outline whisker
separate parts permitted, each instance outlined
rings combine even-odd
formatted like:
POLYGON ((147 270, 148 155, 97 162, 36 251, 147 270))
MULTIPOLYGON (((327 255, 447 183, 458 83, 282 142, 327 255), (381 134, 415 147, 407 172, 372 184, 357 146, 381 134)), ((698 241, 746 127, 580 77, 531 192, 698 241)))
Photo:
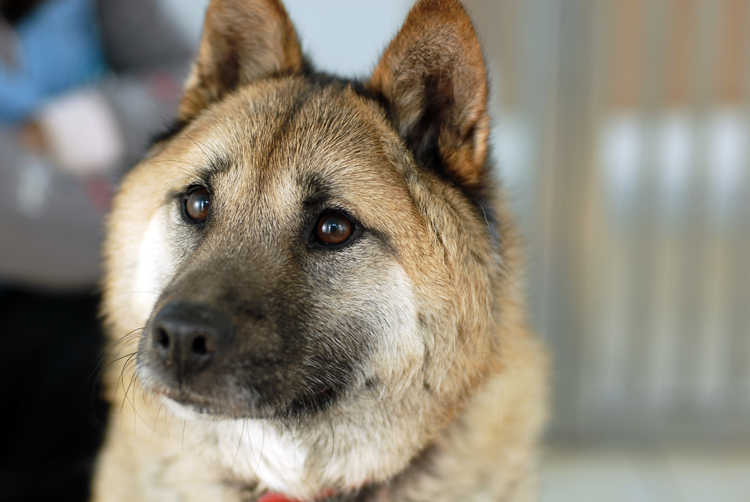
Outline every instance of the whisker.
POLYGON ((260 464, 262 460, 262 456, 264 448, 265 440, 266 428, 266 424, 265 422, 261 422, 262 430, 262 438, 261 447, 256 466, 255 473, 259 472, 259 470, 260 464))
POLYGON ((129 392, 133 385, 137 380, 137 374, 134 372, 131 376, 130 381, 126 390, 125 391, 125 396, 121 405, 121 412, 122 410, 126 399, 131 406, 134 412, 134 431, 137 423, 137 418, 144 422, 147 426, 151 427, 150 426, 149 422, 141 415, 137 409, 136 401, 129 396, 129 392))
POLYGON ((331 434, 331 450, 328 463, 326 469, 325 474, 325 478, 328 479, 328 477, 333 459, 335 448, 335 432, 334 428, 330 414, 326 413, 329 423, 331 434))
POLYGON ((169 438, 169 430, 171 429, 172 423, 176 415, 176 413, 172 413, 172 415, 167 424, 167 434, 169 438))
POLYGON ((121 371, 117 381, 116 380, 113 399, 113 401, 116 396, 117 391, 119 385, 125 391, 124 385, 125 371, 129 361, 136 356, 137 352, 133 352, 122 357, 127 358, 121 369, 121 371))
MULTIPOLYGON (((137 355, 137 352, 133 352, 119 357, 113 360, 108 363, 108 366, 126 358, 131 358, 137 355)), ((126 363, 129 362, 128 360, 126 363)))
POLYGON ((202 169, 205 166, 200 166, 196 164, 190 162, 170 159, 159 159, 143 163, 143 165, 159 164, 163 163, 167 163, 176 165, 181 172, 185 174, 191 175, 195 175, 195 169, 202 169), (193 169, 189 169, 180 165, 181 164, 185 164, 192 167, 193 169))
POLYGON ((120 377, 121 387, 124 392, 123 402, 121 403, 120 412, 122 412, 126 398, 130 402, 131 406, 135 409, 133 402, 128 398, 128 394, 131 387, 136 377, 135 372, 131 377, 128 385, 125 389, 124 378, 124 374, 126 369, 128 365, 133 359, 132 359, 135 355, 135 353, 130 355, 123 366, 123 369, 121 373, 121 379, 120 377))
MULTIPOLYGON (((160 414, 163 407, 163 401, 159 406, 157 410, 156 416, 153 424, 152 427, 151 439, 152 439, 156 429, 159 417, 160 414)), ((166 418, 166 408, 165 410, 165 420, 166 418)))
MULTIPOLYGON (((381 411, 381 416, 384 416, 390 430, 394 429, 391 419, 387 404, 384 402, 383 398, 385 390, 384 388, 377 396, 376 403, 381 411)), ((372 392, 376 395, 376 390, 372 387, 372 392)))
POLYGON ((186 427, 187 419, 183 419, 183 426, 181 442, 181 451, 184 451, 184 443, 185 431, 186 427))
POLYGON ((242 420, 242 425, 241 432, 236 451, 233 460, 226 478, 225 477, 225 482, 228 482, 230 478, 240 449, 242 445, 242 441, 246 424, 246 420, 242 420))
POLYGON ((211 158, 201 146, 198 142, 186 133, 186 132, 182 131, 182 134, 192 141, 201 151, 210 163, 211 159, 211 158))
POLYGON ((142 335, 137 333, 145 328, 141 327, 142 328, 137 328, 124 335, 101 350, 97 357, 98 361, 95 367, 86 379, 84 383, 87 383, 96 372, 96 381, 98 381, 104 369, 117 360, 111 361, 105 367, 104 363, 108 356, 111 355, 114 350, 126 341, 142 337, 142 335))

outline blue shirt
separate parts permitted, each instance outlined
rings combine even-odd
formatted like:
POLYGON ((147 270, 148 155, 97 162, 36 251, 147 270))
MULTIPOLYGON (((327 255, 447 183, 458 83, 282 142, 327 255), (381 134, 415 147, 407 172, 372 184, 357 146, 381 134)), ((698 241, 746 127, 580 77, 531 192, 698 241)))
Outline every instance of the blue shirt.
POLYGON ((10 67, 0 59, 0 123, 14 123, 26 119, 50 99, 62 93, 85 85, 98 79, 105 68, 105 58, 96 22, 94 0, 47 0, 16 26, 18 41, 15 67, 10 67))

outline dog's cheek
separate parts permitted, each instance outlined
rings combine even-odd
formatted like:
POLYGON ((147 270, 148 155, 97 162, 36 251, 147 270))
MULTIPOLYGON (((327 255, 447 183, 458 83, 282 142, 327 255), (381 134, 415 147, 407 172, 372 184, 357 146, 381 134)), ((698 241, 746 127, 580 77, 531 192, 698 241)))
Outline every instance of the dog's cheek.
MULTIPOLYGON (((404 268, 394 260, 389 265, 366 271, 372 280, 363 282, 377 285, 356 291, 359 300, 363 302, 374 326, 374 342, 364 370, 369 379, 361 389, 340 405, 338 417, 333 421, 336 440, 331 446, 321 448, 318 469, 320 477, 325 478, 331 472, 338 473, 345 486, 360 486, 366 482, 383 482, 402 471, 431 438, 436 426, 445 419, 445 412, 437 404, 427 382, 429 358, 427 353, 433 350, 437 334, 432 323, 419 321, 424 307, 419 301, 420 295, 404 268), (348 445, 345 449, 337 449, 340 444, 348 445)), ((328 423, 320 425, 322 437, 328 423)), ((448 314, 441 311, 440 317, 447 320, 448 314)))
POLYGON ((419 330, 418 311, 414 296, 413 286, 407 275, 400 265, 394 263, 385 273, 379 272, 382 276, 380 287, 370 293, 368 300, 371 305, 378 305, 375 314, 377 318, 377 333, 372 356, 369 363, 369 374, 376 377, 381 387, 380 392, 386 392, 396 398, 414 386, 415 382, 421 381, 425 351, 425 339, 419 330))
POLYGON ((148 224, 138 250, 137 264, 134 271, 132 287, 132 312, 134 317, 144 326, 158 298, 164 288, 175 273, 177 254, 170 233, 169 215, 167 209, 163 208, 157 211, 148 224))

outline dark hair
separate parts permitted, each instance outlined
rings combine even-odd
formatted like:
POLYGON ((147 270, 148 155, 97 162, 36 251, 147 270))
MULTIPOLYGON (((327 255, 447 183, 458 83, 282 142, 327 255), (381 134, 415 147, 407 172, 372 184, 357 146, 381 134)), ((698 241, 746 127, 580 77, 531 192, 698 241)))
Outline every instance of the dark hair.
POLYGON ((17 23, 30 13, 39 5, 46 0, 0 0, 0 16, 12 25, 17 23))

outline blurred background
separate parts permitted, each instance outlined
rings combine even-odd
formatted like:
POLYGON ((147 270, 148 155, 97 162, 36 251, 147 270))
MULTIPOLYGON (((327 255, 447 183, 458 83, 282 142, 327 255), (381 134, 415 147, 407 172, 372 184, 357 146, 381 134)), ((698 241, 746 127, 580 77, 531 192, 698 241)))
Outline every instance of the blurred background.
MULTIPOLYGON (((554 356, 554 411, 542 464, 541 489, 543 502, 750 501, 750 265, 750 28, 750 0, 464 0, 482 39, 493 86, 494 146, 500 177, 515 210, 527 247, 528 292, 533 325, 547 341, 554 356)), ((2 409, 18 409, 17 437, 0 450, 0 500, 48 500, 52 489, 76 478, 69 500, 83 500, 86 478, 106 412, 95 396, 95 352, 99 350, 95 323, 98 244, 112 188, 149 142, 172 118, 188 62, 198 41, 206 0, 0 0, 0 207, 5 217, 0 226, 0 328, 11 347, 0 392, 2 409), (22 480, 39 478, 38 464, 45 461, 51 471, 73 452, 70 472, 27 495, 22 480), (38 437, 59 422, 62 408, 85 430, 72 433, 64 445, 38 437), (65 82, 42 71, 65 58, 84 64, 65 82), (72 383, 62 390, 45 384, 63 371, 72 383), (21 79, 19 54, 38 63, 21 79), (68 351, 75 371, 51 363, 68 351), (69 28, 52 31, 47 23, 59 24, 69 12, 69 28), (29 436, 40 443, 29 453, 29 436), (77 129, 82 140, 64 134, 77 129)), ((307 52, 320 70, 365 78, 409 11, 412 0, 284 0, 307 52)))
POLYGON ((551 346, 555 360, 554 393, 555 408, 542 478, 543 501, 750 501, 750 229, 750 2, 744 0, 505 0, 489 2, 467 0, 483 40, 493 75, 496 117, 495 144, 501 172, 524 230, 529 253, 529 291, 533 322, 551 346))

